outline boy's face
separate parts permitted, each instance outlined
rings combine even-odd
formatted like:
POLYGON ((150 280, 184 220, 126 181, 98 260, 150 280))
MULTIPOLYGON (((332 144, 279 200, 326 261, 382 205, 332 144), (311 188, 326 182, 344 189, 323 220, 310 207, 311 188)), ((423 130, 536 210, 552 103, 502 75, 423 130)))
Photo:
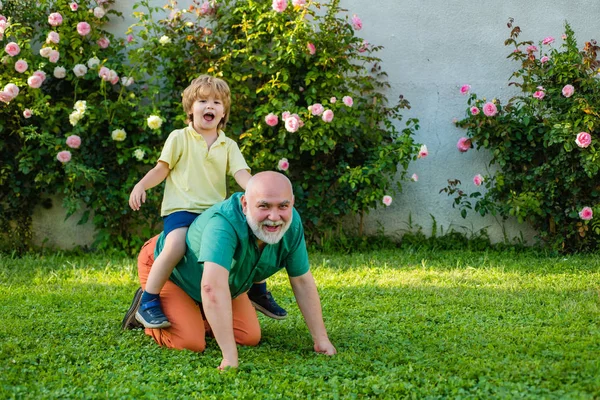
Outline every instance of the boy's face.
POLYGON ((216 132, 219 124, 225 114, 223 102, 219 97, 213 94, 208 94, 200 97, 194 102, 192 108, 193 126, 196 131, 200 133, 212 133, 216 132))

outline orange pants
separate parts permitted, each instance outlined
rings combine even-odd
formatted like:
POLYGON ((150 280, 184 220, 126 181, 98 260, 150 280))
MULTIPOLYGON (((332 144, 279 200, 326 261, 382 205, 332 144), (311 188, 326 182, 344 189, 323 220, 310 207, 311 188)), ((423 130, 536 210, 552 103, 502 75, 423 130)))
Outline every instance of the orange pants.
MULTIPOLYGON (((145 329, 145 333, 153 338, 159 345, 171 348, 184 349, 201 352, 206 348, 205 334, 212 334, 209 324, 204 318, 199 305, 182 289, 169 279, 159 294, 163 311, 171 323, 171 327, 163 329, 145 329)), ((233 326, 235 340, 239 345, 256 346, 260 340, 261 332, 256 312, 246 294, 243 294, 232 300, 233 326)), ((152 265, 154 261, 154 252, 158 235, 145 243, 140 252, 138 259, 138 274, 142 288, 145 289, 146 282, 152 265)))

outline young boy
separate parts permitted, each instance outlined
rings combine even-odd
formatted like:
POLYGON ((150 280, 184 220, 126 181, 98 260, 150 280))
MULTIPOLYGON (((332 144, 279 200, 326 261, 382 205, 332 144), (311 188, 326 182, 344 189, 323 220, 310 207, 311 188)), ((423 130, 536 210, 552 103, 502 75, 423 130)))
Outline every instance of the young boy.
MULTIPOLYGON (((190 122, 188 127, 174 131, 169 135, 156 166, 137 183, 130 194, 129 205, 136 212, 146 200, 146 191, 166 180, 161 211, 164 223, 165 243, 162 251, 155 261, 151 270, 135 316, 136 320, 147 328, 165 328, 171 326, 160 305, 159 293, 186 250, 186 235, 188 227, 198 215, 213 205, 225 199, 226 193, 226 175, 230 174, 243 189, 250 178, 249 168, 235 142, 225 136, 223 130, 228 120, 230 109, 230 91, 226 81, 207 75, 203 75, 193 80, 183 93, 183 108, 190 122)), ((278 306, 266 288, 266 283, 262 282, 253 286, 249 293, 250 298, 257 309, 267 315, 277 319, 286 318, 287 312, 278 306)))

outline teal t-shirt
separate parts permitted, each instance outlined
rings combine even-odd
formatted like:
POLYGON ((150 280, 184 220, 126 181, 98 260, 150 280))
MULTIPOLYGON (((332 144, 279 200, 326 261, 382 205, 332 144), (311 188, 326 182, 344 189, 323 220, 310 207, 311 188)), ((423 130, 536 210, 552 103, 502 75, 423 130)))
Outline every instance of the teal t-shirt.
MULTIPOLYGON (((260 254, 256 238, 250 229, 243 213, 240 199, 243 193, 236 193, 228 199, 211 207, 195 219, 188 230, 186 240, 187 249, 184 257, 175 268, 169 278, 196 301, 201 302, 200 286, 204 262, 214 262, 229 270, 229 287, 233 298, 249 290, 253 283, 266 279, 284 267, 291 278, 308 273, 309 265, 302 223, 299 215, 294 208, 292 224, 279 243, 272 245, 267 244, 260 254)), ((164 243, 164 233, 161 233, 156 246, 155 257, 159 255, 164 243)))

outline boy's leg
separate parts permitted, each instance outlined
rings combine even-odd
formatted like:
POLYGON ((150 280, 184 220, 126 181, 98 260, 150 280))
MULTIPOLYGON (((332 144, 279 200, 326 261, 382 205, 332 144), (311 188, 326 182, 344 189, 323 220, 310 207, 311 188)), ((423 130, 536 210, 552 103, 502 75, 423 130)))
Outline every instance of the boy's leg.
POLYGON ((185 239, 187 231, 187 227, 182 227, 173 230, 166 236, 163 248, 159 256, 154 261, 149 273, 141 299, 140 305, 135 317, 138 322, 142 323, 145 327, 154 329, 170 327, 170 322, 162 311, 159 294, 170 276, 176 264, 180 261, 184 254, 186 249, 185 239))
POLYGON ((285 319, 287 316, 287 311, 279 306, 269 291, 267 290, 266 281, 262 281, 254 284, 248 292, 248 296, 255 309, 274 319, 285 319))
MULTIPOLYGON (((171 281, 167 281, 160 293, 162 301, 164 312, 172 323, 171 327, 164 329, 146 329, 145 333, 153 338, 159 345, 171 348, 184 349, 201 352, 205 349, 205 326, 199 306, 179 287, 171 281)), ((154 252, 157 236, 145 244, 138 258, 138 274, 142 288, 146 288, 146 283, 154 261, 154 252)))

